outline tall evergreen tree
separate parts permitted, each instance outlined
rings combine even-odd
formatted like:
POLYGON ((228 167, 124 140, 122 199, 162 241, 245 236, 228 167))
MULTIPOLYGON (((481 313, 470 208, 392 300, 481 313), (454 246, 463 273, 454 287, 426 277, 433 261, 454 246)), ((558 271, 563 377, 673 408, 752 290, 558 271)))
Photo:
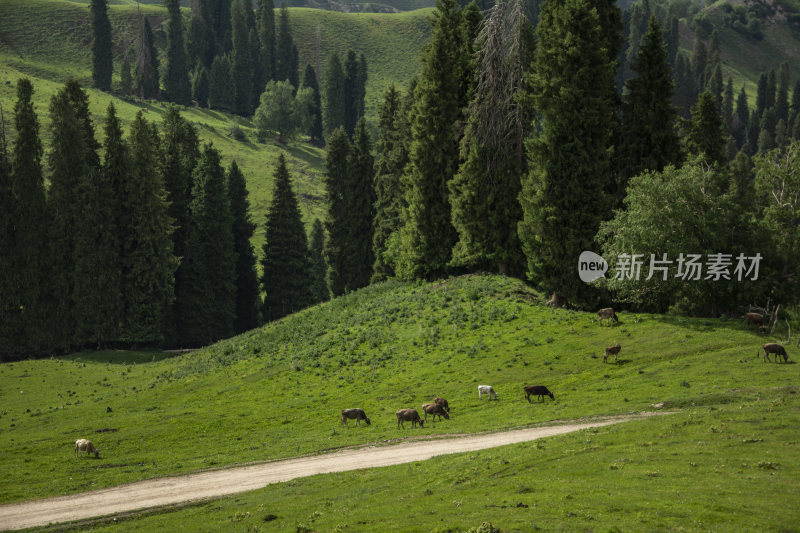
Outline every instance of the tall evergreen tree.
POLYGON ((250 204, 244 176, 234 160, 228 169, 227 180, 228 195, 231 206, 235 267, 236 302, 235 309, 234 332, 238 334, 256 327, 260 324, 259 314, 261 306, 260 297, 260 289, 256 269, 256 259, 254 250, 250 242, 256 228, 250 217, 250 204))
POLYGON ((92 51, 93 62, 92 77, 94 86, 100 90, 107 91, 111 90, 111 84, 113 68, 111 27, 107 11, 107 0, 92 0, 90 7, 92 15, 92 28, 93 32, 92 51))
POLYGON ((312 303, 317 303, 327 301, 330 297, 326 280, 326 274, 327 268, 324 255, 325 235, 323 225, 319 219, 315 219, 309 240, 309 250, 311 265, 311 272, 312 280, 311 285, 312 299, 312 303))
POLYGON ((0 272, 5 273, 0 278, 0 293, 3 297, 0 301, 0 356, 11 353, 13 344, 15 352, 17 348, 17 341, 11 333, 10 323, 12 319, 16 320, 20 307, 17 302, 16 286, 10 277, 13 267, 12 256, 15 246, 14 230, 16 205, 13 194, 12 176, 8 156, 5 132, 5 123, 3 115, 0 111, 0 272))
POLYGON ((700 96, 699 100, 692 109, 692 117, 685 141, 687 152, 692 155, 705 155, 708 161, 721 165, 726 162, 726 152, 725 148, 727 143, 726 135, 724 134, 722 121, 715 98, 709 91, 705 91, 700 96))
POLYGON ((181 330, 186 337, 183 342, 194 344, 206 344, 232 335, 236 309, 236 262, 233 233, 231 207, 225 180, 225 171, 221 165, 219 152, 209 143, 202 148, 194 173, 191 209, 191 219, 184 261, 188 262, 184 272, 189 289, 179 305, 187 306, 178 312, 184 321, 181 330))
POLYGON ((345 115, 344 129, 350 139, 352 140, 356 124, 360 118, 358 114, 359 110, 359 104, 358 100, 360 95, 359 90, 360 83, 359 62, 357 56, 353 50, 348 50, 346 59, 344 65, 345 76, 344 89, 345 115))
POLYGON ((327 236, 325 247, 325 259, 328 266, 327 277, 327 283, 331 295, 335 297, 343 294, 354 287, 348 287, 348 270, 350 266, 348 252, 349 226, 350 222, 349 218, 352 214, 348 212, 348 187, 350 176, 348 165, 350 158, 351 147, 344 129, 340 126, 329 137, 327 143, 326 168, 326 189, 328 200, 328 214, 325 224, 327 236))
POLYGON ((689 110, 695 99, 697 89, 694 79, 690 62, 682 54, 678 54, 675 64, 675 89, 674 103, 678 110, 680 115, 686 119, 689 115, 689 110))
POLYGON ((453 249, 452 263, 458 266, 487 269, 505 274, 522 275, 524 259, 516 228, 522 217, 519 195, 522 175, 526 169, 524 142, 530 119, 520 99, 524 86, 524 73, 532 60, 533 32, 524 13, 522 2, 518 0, 505 1, 499 0, 491 10, 478 36, 481 46, 477 52, 475 64, 476 80, 473 99, 469 108, 469 120, 461 147, 462 156, 465 160, 449 185, 452 220, 460 238, 453 249))
POLYGON ((402 105, 401 96, 393 84, 385 91, 383 103, 379 108, 378 133, 375 149, 378 156, 374 184, 376 197, 375 208, 375 217, 373 225, 373 252, 375 260, 371 282, 381 281, 394 276, 393 265, 386 256, 389 238, 400 228, 403 203, 403 189, 401 185, 401 177, 408 160, 407 140, 405 136, 407 128, 403 127, 402 105))
POLYGON ((309 113, 314 116, 310 129, 307 133, 311 142, 317 144, 322 144, 324 141, 323 135, 322 108, 321 96, 315 70, 311 64, 307 64, 305 69, 301 88, 306 87, 310 88, 312 92, 312 104, 309 113))
POLYGON ((339 126, 344 127, 345 123, 346 110, 345 101, 345 76, 339 56, 335 53, 330 53, 324 86, 323 115, 324 132, 326 140, 339 126))
POLYGON ((260 52, 261 72, 264 74, 260 84, 260 89, 263 89, 263 85, 267 82, 275 79, 276 45, 274 4, 273 0, 259 0, 258 5, 258 31, 260 46, 260 52))
POLYGON ((726 133, 733 133, 734 102, 733 80, 729 76, 723 96, 721 110, 723 121, 724 129, 726 133))
POLYGON ((125 187, 126 223, 122 245, 122 292, 124 296, 121 340, 137 345, 141 343, 150 344, 162 341, 170 307, 174 300, 174 273, 178 265, 178 259, 174 256, 171 235, 173 228, 167 210, 166 194, 158 168, 158 139, 154 128, 144 119, 141 110, 132 123, 129 136, 131 171, 125 187))
POLYGON ((234 92, 233 96, 235 113, 244 116, 252 115, 253 106, 251 100, 253 88, 253 74, 254 66, 250 56, 251 52, 249 37, 249 30, 247 22, 250 0, 234 0, 231 10, 232 42, 232 57, 231 74, 234 92))
POLYGON ((670 67, 674 70, 679 49, 680 44, 679 27, 679 18, 675 15, 668 17, 665 27, 665 36, 664 38, 667 50, 667 56, 670 67))
POLYGON ((136 82, 136 91, 140 98, 145 98, 150 99, 158 97, 159 91, 159 64, 157 51, 155 47, 153 35, 151 26, 147 17, 142 17, 141 27, 139 36, 135 78, 136 82))
POLYGON ((198 62, 192 76, 192 97, 194 101, 196 101, 199 107, 204 108, 208 107, 210 83, 208 71, 204 65, 198 62))
POLYGON ((133 79, 131 73, 131 64, 129 55, 126 51, 124 55, 121 67, 121 87, 120 87, 122 95, 127 97, 131 95, 133 91, 133 79))
POLYGON ((780 64, 778 75, 778 82, 775 107, 776 115, 778 121, 783 120, 785 123, 789 121, 789 101, 788 96, 790 79, 789 66, 788 62, 785 61, 780 64))
POLYGON ((703 90, 706 86, 707 82, 707 78, 708 52, 704 41, 699 35, 695 35, 695 41, 690 63, 692 68, 692 73, 694 81, 694 86, 697 88, 698 92, 703 90))
POLYGON ((347 290, 353 290, 369 285, 374 258, 372 245, 375 196, 374 181, 375 168, 372 153, 372 144, 366 125, 366 119, 362 118, 358 121, 354 135, 353 148, 348 162, 349 188, 347 202, 350 221, 349 225, 348 252, 350 263, 348 275, 349 281, 347 290))
POLYGON ((755 110, 758 116, 761 117, 764 111, 770 106, 767 105, 768 79, 766 72, 762 72, 759 76, 757 84, 757 90, 755 110))
POLYGON ((210 108, 228 111, 233 111, 234 105, 233 94, 234 94, 232 77, 231 76, 231 64, 227 55, 220 55, 215 57, 212 66, 209 76, 209 94, 208 99, 210 108))
POLYGON ((732 126, 732 134, 736 140, 737 146, 740 150, 743 147, 747 139, 747 124, 749 117, 749 112, 747 100, 747 94, 743 85, 736 100, 735 113, 733 117, 732 126))
POLYGON ((792 137, 796 139, 800 140, 800 80, 798 80, 795 85, 793 90, 790 111, 790 128, 792 132, 792 137), (799 133, 793 133, 796 129, 799 133))
POLYGON ((213 29, 209 23, 210 8, 208 4, 208 0, 192 0, 191 11, 191 15, 187 35, 187 56, 189 65, 201 65, 210 70, 214 58, 216 54, 216 41, 213 29))
POLYGON ((767 79, 766 86, 764 107, 764 111, 774 107, 776 102, 777 82, 777 78, 776 71, 773 69, 767 73, 767 79))
POLYGON ((7 157, 5 152, 4 125, 0 125, 3 135, 0 158, 0 172, 4 171, 9 182, 4 188, 5 199, 11 202, 9 206, 4 206, 2 217, 7 217, 5 227, 0 227, 4 233, 0 238, 5 240, 6 249, 0 251, 3 276, 0 285, 4 295, 0 304, 0 353, 28 354, 37 352, 46 347, 42 332, 47 331, 44 303, 46 284, 49 277, 44 265, 48 262, 48 221, 42 165, 43 150, 39 132, 39 122, 33 104, 32 96, 34 89, 29 79, 23 78, 17 82, 17 98, 14 108, 14 123, 17 134, 11 156, 7 157))
POLYGON ((179 0, 165 0, 169 18, 167 29, 166 70, 164 92, 165 98, 169 101, 183 105, 191 105, 191 87, 189 81, 189 72, 186 55, 183 20, 180 8, 179 0))
POLYGON ((266 238, 263 251, 262 266, 262 287, 265 294, 262 314, 265 321, 269 322, 307 307, 312 301, 311 286, 312 282, 310 261, 306 235, 297 200, 291 185, 284 155, 281 153, 275 173, 275 182, 272 202, 268 211, 265 230, 266 238))
POLYGON ((288 9, 285 4, 281 7, 278 25, 276 48, 275 75, 276 81, 280 81, 289 80, 293 87, 298 87, 298 73, 296 61, 294 55, 296 52, 294 41, 292 35, 288 9))
POLYGON ((438 0, 433 22, 432 36, 422 60, 422 68, 416 89, 409 171, 405 177, 407 206, 403 214, 404 222, 396 271, 404 279, 437 277, 445 273, 457 235, 451 221, 447 183, 458 171, 460 132, 459 120, 461 111, 467 104, 468 86, 463 77, 470 65, 462 14, 454 0, 438 0))
POLYGON ((609 148, 612 138, 615 107, 609 100, 608 83, 613 84, 615 59, 610 58, 607 49, 603 47, 604 37, 598 14, 587 0, 567 0, 563 2, 546 2, 542 7, 537 35, 538 39, 531 82, 534 103, 541 115, 529 140, 528 151, 532 158, 532 170, 524 177, 520 198, 523 209, 523 220, 519 226, 519 234, 528 262, 529 275, 548 293, 555 292, 557 304, 568 301, 589 303, 589 291, 575 273, 576 259, 583 250, 592 249, 593 239, 601 221, 610 213, 610 203, 605 195, 611 181, 609 148))
POLYGON ((628 178, 638 174, 645 170, 661 171, 668 164, 678 165, 681 158, 679 140, 675 128, 677 113, 672 104, 673 83, 660 27, 655 16, 652 16, 638 54, 633 60, 631 68, 637 75, 627 81, 623 107, 622 148, 624 163, 623 173, 625 180, 620 183, 617 192, 617 205, 621 204, 628 178))

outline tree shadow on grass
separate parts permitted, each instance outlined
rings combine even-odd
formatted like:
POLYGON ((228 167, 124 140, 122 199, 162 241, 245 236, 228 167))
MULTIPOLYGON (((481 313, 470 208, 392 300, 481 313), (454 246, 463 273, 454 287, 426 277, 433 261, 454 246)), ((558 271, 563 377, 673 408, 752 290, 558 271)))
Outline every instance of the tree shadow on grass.
POLYGON ((167 352, 159 350, 144 350, 140 351, 124 350, 100 350, 98 351, 85 351, 66 356, 66 359, 83 362, 119 364, 141 364, 160 361, 172 358, 180 355, 180 353, 171 352, 167 352))

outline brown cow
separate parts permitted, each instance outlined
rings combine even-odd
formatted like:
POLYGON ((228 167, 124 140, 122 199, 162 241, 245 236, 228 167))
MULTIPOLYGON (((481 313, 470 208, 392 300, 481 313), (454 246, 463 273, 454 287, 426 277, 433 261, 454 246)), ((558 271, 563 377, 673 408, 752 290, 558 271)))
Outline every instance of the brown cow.
POLYGON ((616 364, 618 354, 621 349, 620 343, 616 343, 614 346, 605 348, 605 354, 604 352, 603 362, 606 363, 609 356, 613 355, 615 359, 616 364))
POLYGON ((427 415, 431 414, 434 421, 436 420, 436 416, 439 416, 439 421, 443 416, 445 419, 449 419, 449 415, 442 405, 435 403, 427 403, 422 406, 424 413, 424 421, 427 421, 427 415))
POLYGON ((785 349, 782 345, 775 343, 768 343, 761 346, 764 351, 764 361, 770 361, 769 354, 774 352, 775 356, 775 363, 779 362, 779 356, 783 356, 784 362, 788 362, 788 355, 785 349))
POLYGON ((350 409, 345 409, 341 411, 341 421, 342 425, 348 426, 347 419, 355 419, 358 425, 360 426, 360 420, 365 420, 366 424, 370 426, 370 419, 366 415, 363 409, 357 408, 350 409))
POLYGON ((450 408, 447 400, 443 398, 438 397, 434 397, 433 401, 437 404, 442 406, 447 413, 449 414, 450 410, 450 408))
POLYGON ((747 312, 743 317, 745 320, 747 326, 752 324, 758 326, 764 326, 764 316, 758 313, 752 312, 747 312))
POLYGON ((600 309, 597 313, 598 318, 599 316, 600 322, 601 327, 604 319, 610 320, 612 319, 616 322, 618 322, 618 318, 614 311, 614 309, 609 307, 610 308, 606 308, 600 309))
POLYGON ((412 427, 416 427, 417 422, 422 429, 424 422, 419 416, 418 412, 414 409, 402 409, 396 412, 398 427, 402 427, 404 430, 404 421, 412 421, 412 427))

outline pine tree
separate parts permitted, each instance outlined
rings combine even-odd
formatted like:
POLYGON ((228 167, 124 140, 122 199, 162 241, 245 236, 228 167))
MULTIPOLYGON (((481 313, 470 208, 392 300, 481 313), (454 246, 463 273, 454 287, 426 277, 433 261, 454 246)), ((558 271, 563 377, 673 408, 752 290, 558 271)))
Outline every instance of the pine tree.
POLYGON ((309 250, 311 265, 311 272, 312 280, 311 285, 312 299, 312 303, 317 303, 329 300, 330 296, 326 281, 326 273, 327 267, 324 256, 325 236, 324 229, 322 223, 319 219, 315 219, 309 240, 309 250))
POLYGON ((102 169, 90 169, 79 185, 78 196, 80 208, 75 235, 75 269, 74 292, 77 338, 84 342, 96 344, 99 349, 109 342, 117 340, 119 336, 119 324, 122 317, 122 295, 120 288, 122 273, 120 230, 117 223, 120 209, 126 208, 121 204, 117 187, 124 186, 119 175, 118 145, 121 141, 121 133, 113 104, 109 104, 106 121, 106 158, 102 169))
POLYGON ((280 81, 289 80, 293 87, 298 87, 298 76, 297 65, 295 57, 296 51, 294 41, 291 32, 288 9, 285 4, 281 7, 278 25, 276 48, 275 77, 276 81, 280 81))
POLYGON ((690 63, 692 68, 692 73, 695 87, 700 91, 705 88, 708 80, 707 78, 708 52, 704 42, 700 36, 696 34, 695 41, 690 63))
POLYGON ((8 252, 2 249, 3 274, 0 284, 5 283, 0 312, 3 316, 0 326, 0 353, 33 354, 47 347, 48 341, 42 333, 48 331, 44 301, 49 275, 44 266, 49 262, 48 251, 48 220, 42 164, 43 150, 39 132, 39 122, 32 101, 34 88, 29 79, 23 78, 17 82, 17 98, 14 108, 14 123, 17 134, 10 157, 6 157, 4 137, 0 164, 10 182, 6 187, 5 195, 10 195, 11 206, 0 215, 8 217, 7 224, 13 224, 13 231, 6 225, 4 235, 8 252))
POLYGON ((256 272, 256 259, 254 250, 250 242, 256 228, 250 217, 250 205, 244 176, 234 160, 229 167, 227 178, 227 186, 233 220, 232 222, 235 262, 236 303, 235 308, 234 332, 238 334, 256 327, 260 324, 259 314, 261 306, 260 295, 260 289, 256 272))
POLYGON ((667 56, 670 67, 674 70, 679 50, 680 43, 679 30, 679 21, 678 17, 673 15, 668 18, 666 25, 664 40, 667 48, 667 56))
POLYGON ((725 147, 727 143, 726 135, 724 134, 722 121, 715 98, 709 91, 704 91, 691 111, 692 117, 685 141, 687 152, 692 155, 703 155, 710 162, 722 165, 726 160, 726 152, 725 147))
POLYGON ((253 108, 251 97, 253 86, 253 72, 254 66, 250 56, 249 30, 247 25, 248 7, 249 1, 241 0, 234 0, 232 7, 232 55, 231 74, 233 85, 234 112, 243 116, 251 115, 253 108))
POLYGON ((258 16, 259 14, 258 32, 260 44, 260 54, 261 70, 263 74, 259 89, 259 93, 267 81, 275 80, 276 45, 274 6, 273 0, 259 0, 258 16))
POLYGON ((761 129, 760 122, 760 115, 757 114, 757 110, 754 109, 751 113, 747 128, 747 140, 745 144, 746 152, 749 155, 753 155, 757 153, 758 149, 758 140, 761 129))
POLYGON ((477 52, 475 64, 476 80, 473 99, 469 108, 469 120, 461 147, 462 156, 466 159, 449 185, 452 220, 460 238, 453 249, 452 265, 486 269, 506 274, 522 275, 524 259, 516 229, 522 217, 522 210, 518 199, 521 188, 521 176, 526 170, 524 141, 530 120, 519 98, 524 87, 524 72, 530 63, 533 43, 533 35, 520 0, 500 1, 492 8, 478 36, 481 47, 477 52))
POLYGON ((366 120, 362 117, 356 125, 352 150, 347 164, 349 175, 349 188, 347 201, 350 218, 349 225, 348 252, 350 263, 347 290, 351 291, 369 285, 374 259, 372 246, 375 196, 374 181, 375 168, 372 153, 372 144, 366 125, 366 120))
POLYGON ((757 85, 757 92, 755 109, 758 116, 761 117, 764 111, 769 107, 767 104, 767 88, 768 82, 766 73, 762 72, 759 77, 757 85))
POLYGON ((618 191, 617 206, 621 204, 628 178, 640 174, 643 170, 661 171, 668 164, 679 165, 681 157, 679 139, 675 130, 675 122, 678 114, 672 105, 673 83, 670 73, 666 50, 661 37, 661 30, 656 17, 652 15, 638 55, 634 59, 631 68, 637 75, 626 82, 626 93, 623 106, 623 145, 622 150, 625 161, 624 173, 626 180, 620 184, 618 191))
POLYGON ((215 57, 212 66, 209 76, 209 93, 208 100, 210 108, 228 111, 232 111, 234 107, 233 96, 233 84, 231 76, 231 65, 227 55, 220 55, 215 57))
POLYGON ((232 45, 231 16, 231 6, 232 0, 206 0, 207 12, 207 22, 212 32, 215 42, 215 49, 217 54, 228 54, 231 50, 232 45))
POLYGON ((107 0, 92 0, 90 8, 92 15, 92 23, 93 37, 92 46, 93 66, 92 75, 94 87, 107 92, 111 89, 111 84, 113 67, 111 27, 107 11, 107 0))
POLYGON ((678 110, 680 115, 686 119, 689 115, 689 110, 694 101, 697 90, 692 72, 691 65, 683 55, 679 54, 676 59, 675 74, 675 90, 674 103, 678 110))
POLYGON ((331 53, 326 71, 326 75, 324 87, 323 114, 324 134, 327 141, 329 142, 329 137, 339 126, 344 127, 346 119, 345 90, 345 75, 339 58, 336 53, 331 53))
POLYGON ((767 80, 766 85, 764 107, 764 111, 774 107, 776 102, 777 80, 776 71, 773 69, 767 73, 767 80))
POLYGON ((268 211, 265 230, 266 241, 263 249, 261 285, 265 294, 262 314, 265 321, 269 322, 307 307, 312 301, 311 287, 312 283, 311 268, 306 234, 303 225, 297 199, 292 189, 284 155, 281 153, 275 173, 275 182, 272 201, 268 211))
POLYGON ((146 98, 148 99, 157 98, 159 94, 159 64, 157 51, 155 47, 152 30, 147 16, 142 18, 138 47, 136 66, 136 91, 140 98, 146 98))
POLYGON ((301 88, 306 87, 312 89, 312 104, 308 112, 314 117, 310 128, 308 132, 310 142, 318 145, 323 143, 322 105, 320 92, 315 70, 311 64, 307 64, 302 81, 301 88))
POLYGON ((325 247, 325 259, 328 266, 327 275, 327 282, 330 293, 333 297, 343 295, 348 289, 349 249, 348 245, 350 217, 348 210, 348 183, 350 179, 350 172, 348 168, 350 157, 351 148, 344 129, 340 126, 329 137, 327 143, 326 168, 326 189, 328 200, 328 214, 325 224, 327 236, 325 247))
POLYGON ((158 168, 158 139, 154 128, 143 117, 140 110, 131 126, 129 138, 130 148, 130 173, 125 188, 126 226, 123 230, 122 253, 122 292, 124 296, 121 340, 137 345, 141 343, 150 344, 160 342, 164 336, 164 326, 168 321, 169 310, 174 300, 174 273, 178 265, 178 259, 174 256, 171 235, 173 229, 167 210, 166 195, 158 168))
POLYGON ((747 139, 747 124, 749 116, 749 112, 747 100, 747 95, 743 85, 737 97, 735 111, 732 122, 732 134, 736 140, 737 148, 742 149, 747 139))
POLYGON ((165 0, 169 17, 167 29, 166 70, 164 93, 166 100, 183 105, 191 105, 191 92, 185 48, 183 19, 181 14, 179 0, 165 0))
POLYGON ((777 92, 775 106, 776 114, 778 121, 783 120, 786 124, 789 120, 789 103, 788 96, 790 77, 788 62, 784 61, 779 67, 777 92))
POLYGON ((359 95, 360 82, 359 63, 356 55, 353 50, 348 50, 344 66, 345 75, 344 90, 345 116, 344 129, 349 138, 352 139, 355 130, 355 126, 359 119, 359 95))
POLYGON ((385 255, 390 236, 400 228, 404 196, 400 180, 404 169, 408 161, 408 152, 403 123, 401 95, 391 84, 385 93, 383 102, 379 109, 378 136, 375 147, 378 158, 376 164, 375 189, 376 198, 375 207, 375 217, 373 225, 373 252, 375 260, 371 282, 381 281, 394 276, 394 267, 385 255))
POLYGON ((131 64, 129 56, 126 50, 121 67, 121 92, 123 96, 131 96, 133 89, 133 79, 131 73, 131 64))
POLYGON ((208 107, 209 103, 209 76, 208 71, 202 63, 197 63, 192 78, 192 97, 194 101, 196 101, 199 107, 204 108, 208 107))
POLYGON ((724 129, 726 133, 733 133, 734 102, 733 80, 729 76, 725 89, 722 101, 721 112, 722 113, 724 129))
POLYGON ((542 113, 529 140, 528 151, 532 159, 532 169, 523 179, 521 198, 524 219, 519 226, 519 234, 528 262, 529 275, 548 293, 555 293, 557 305, 567 301, 589 303, 589 291, 575 275, 575 261, 582 251, 591 249, 600 223, 609 213, 611 205, 605 194, 611 182, 609 149, 612 139, 615 107, 609 96, 609 83, 613 86, 615 63, 602 45, 604 38, 598 14, 586 0, 543 3, 537 35, 538 39, 531 82, 534 105, 542 113))
POLYGON ((800 140, 800 80, 798 80, 794 87, 792 95, 792 102, 790 108, 790 126, 793 138, 800 140), (799 133, 795 133, 796 130, 799 133))
POLYGON ((461 111, 467 104, 468 85, 463 76, 470 66, 462 14, 454 0, 439 0, 434 14, 432 36, 422 60, 422 67, 416 90, 410 161, 406 190, 407 206, 403 215, 404 224, 401 236, 400 254, 396 268, 397 275, 405 279, 437 277, 445 273, 457 235, 451 221, 447 182, 457 173, 459 160, 459 122, 461 111))
POLYGON ((187 57, 189 65, 201 65, 209 70, 216 54, 216 42, 213 29, 209 23, 209 18, 210 9, 207 0, 192 0, 190 21, 187 34, 187 57))

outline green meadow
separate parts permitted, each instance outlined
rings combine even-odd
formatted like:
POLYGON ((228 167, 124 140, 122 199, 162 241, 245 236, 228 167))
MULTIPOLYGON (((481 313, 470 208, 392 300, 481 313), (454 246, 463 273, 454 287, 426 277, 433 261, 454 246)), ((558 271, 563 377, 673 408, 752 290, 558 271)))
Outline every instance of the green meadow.
POLYGON ((308 478, 211 503, 136 516, 123 527, 148 529, 173 519, 175 530, 334 530, 465 530, 487 520, 504 530, 531 531, 534 525, 547 530, 709 530, 751 529, 790 531, 798 521, 798 507, 789 505, 800 493, 798 347, 789 347, 789 364, 764 363, 757 353, 760 344, 786 336, 786 331, 767 338, 745 328, 740 319, 696 319, 620 312, 620 323, 602 327, 593 314, 549 308, 521 282, 504 277, 471 275, 429 283, 384 283, 364 289, 199 351, 177 356, 154 352, 94 352, 0 365, 0 447, 11 452, 0 455, 0 499, 3 503, 74 493, 149 478, 328 451, 368 443, 388 443, 405 438, 495 431, 592 416, 661 410, 672 414, 499 449, 388 468, 308 478), (452 418, 416 429, 397 430, 394 411, 407 407, 418 408, 437 394, 450 400, 452 418), (339 410, 361 406, 373 420, 369 427, 341 427, 339 410), (522 386, 542 383, 555 393, 555 400, 526 402, 522 386), (101 450, 100 460, 73 455, 76 438, 90 438, 101 450), (623 346, 617 363, 602 363, 603 348, 618 342, 623 346), (493 384, 500 401, 478 400, 477 384, 493 384))

